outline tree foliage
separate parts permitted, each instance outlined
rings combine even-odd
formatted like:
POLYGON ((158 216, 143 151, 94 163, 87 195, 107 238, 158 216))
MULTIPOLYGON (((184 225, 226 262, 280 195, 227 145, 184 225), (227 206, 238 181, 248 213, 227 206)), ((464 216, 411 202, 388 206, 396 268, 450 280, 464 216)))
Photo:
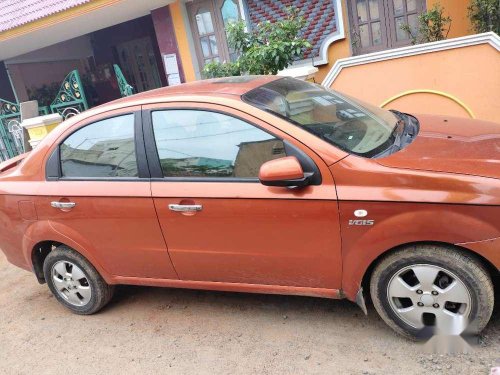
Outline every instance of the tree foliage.
POLYGON ((290 8, 287 11, 287 17, 274 23, 267 21, 259 24, 253 29, 247 32, 245 23, 241 21, 232 23, 227 26, 228 43, 231 49, 237 53, 238 57, 235 62, 211 63, 206 65, 203 72, 205 77, 209 78, 247 74, 254 74, 258 75, 275 74, 291 65, 294 60, 302 58, 305 50, 311 47, 310 43, 299 35, 305 25, 306 21, 299 13, 298 9, 290 8))
POLYGON ((421 13, 418 17, 418 23, 416 32, 407 24, 401 26, 401 29, 407 32, 412 40, 412 44, 416 44, 432 42, 446 39, 450 30, 452 19, 448 16, 444 16, 444 9, 440 4, 436 3, 431 9, 426 12, 421 13))
POLYGON ((500 0, 472 0, 468 8, 468 16, 473 28, 475 32, 479 33, 492 31, 500 35, 500 0))
POLYGON ((242 75, 242 71, 238 62, 220 63, 216 62, 212 62, 206 64, 203 70, 203 74, 204 78, 214 78, 223 77, 238 76, 242 75))

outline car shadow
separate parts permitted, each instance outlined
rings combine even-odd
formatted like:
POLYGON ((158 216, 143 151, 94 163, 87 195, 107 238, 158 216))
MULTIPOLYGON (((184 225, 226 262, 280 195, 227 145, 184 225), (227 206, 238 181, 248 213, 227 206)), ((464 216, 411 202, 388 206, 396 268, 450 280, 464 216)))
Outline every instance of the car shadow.
MULTIPOLYGON (((276 314, 285 319, 289 316, 293 316, 297 319, 310 321, 314 319, 341 325, 343 320, 359 319, 359 326, 368 325, 386 335, 389 329, 378 315, 370 300, 367 301, 368 316, 366 316, 356 304, 346 300, 335 300, 311 297, 244 293, 165 288, 130 286, 118 286, 114 298, 103 313, 120 310, 126 311, 134 305, 140 304, 144 307, 156 310, 183 309, 188 311, 209 310, 220 313, 221 319, 230 312, 241 311, 264 316, 268 315, 271 320, 276 314)), ((496 304, 489 324, 483 332, 480 339, 481 345, 487 346, 496 341, 500 334, 500 297, 497 292, 496 304)))
POLYGON ((113 298, 107 309, 123 308, 127 305, 139 302, 156 305, 164 305, 188 307, 210 306, 215 309, 221 307, 225 309, 237 309, 243 311, 260 309, 264 311, 277 310, 288 310, 294 312, 316 311, 321 312, 344 311, 349 314, 364 315, 362 311, 353 303, 347 300, 333 300, 321 298, 298 296, 247 293, 212 291, 184 289, 129 286, 119 285, 113 298))

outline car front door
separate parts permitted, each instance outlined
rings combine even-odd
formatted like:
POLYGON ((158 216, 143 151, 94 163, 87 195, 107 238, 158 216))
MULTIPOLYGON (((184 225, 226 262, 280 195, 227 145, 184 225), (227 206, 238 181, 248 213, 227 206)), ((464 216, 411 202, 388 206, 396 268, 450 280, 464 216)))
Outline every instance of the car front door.
POLYGON ((338 207, 333 179, 325 163, 314 153, 283 132, 247 114, 225 107, 207 104, 157 104, 145 107, 143 112, 145 140, 152 180, 152 196, 175 269, 181 280, 269 285, 340 289, 341 271, 341 260, 338 207), (305 168, 316 169, 316 184, 300 189, 263 186, 258 179, 259 167, 264 163, 290 154, 297 156, 305 168))
POLYGON ((39 193, 36 204, 40 220, 48 221, 54 230, 69 238, 83 248, 88 256, 111 275, 125 277, 178 279, 170 260, 151 196, 149 174, 145 160, 144 146, 142 139, 141 107, 130 107, 90 118, 76 124, 59 139, 46 165, 47 180, 39 193))

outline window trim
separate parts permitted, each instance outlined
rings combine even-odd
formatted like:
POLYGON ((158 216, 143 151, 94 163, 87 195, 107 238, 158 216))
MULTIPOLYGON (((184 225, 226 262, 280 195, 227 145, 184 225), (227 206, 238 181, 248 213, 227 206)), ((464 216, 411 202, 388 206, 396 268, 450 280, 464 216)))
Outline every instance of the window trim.
POLYGON ((152 116, 154 112, 182 110, 210 112, 224 115, 244 122, 270 135, 283 143, 285 147, 286 153, 297 157, 305 170, 314 172, 314 176, 312 185, 321 185, 322 181, 322 177, 319 168, 313 160, 303 151, 283 138, 278 136, 256 124, 240 116, 223 111, 218 109, 198 108, 183 106, 162 107, 143 109, 143 131, 146 149, 146 153, 151 175, 151 181, 156 182, 195 182, 218 183, 222 182, 227 183, 260 183, 259 177, 251 178, 225 177, 164 177, 156 144, 154 133, 152 116))
MULTIPOLYGON (((380 22, 382 31, 382 41, 385 35, 386 44, 382 43, 376 46, 360 47, 362 46, 354 47, 351 42, 352 55, 354 56, 358 56, 390 50, 402 47, 411 46, 411 38, 404 40, 398 41, 395 34, 394 23, 396 16, 394 12, 394 7, 393 0, 377 0, 380 7, 382 7, 383 13, 379 15, 379 21, 368 21, 368 26, 373 22, 380 22)), ((352 43, 356 34, 354 33, 359 33, 359 23, 355 18, 357 14, 357 10, 354 1, 347 0, 347 7, 349 26, 348 34, 352 43)), ((415 15, 419 15, 426 11, 427 8, 425 0, 417 0, 417 9, 415 15)), ((409 15, 406 11, 406 0, 404 6, 405 12, 402 16, 406 18, 409 15)), ((367 10, 369 13, 369 6, 368 1, 366 3, 367 10)))
POLYGON ((94 121, 85 121, 82 126, 79 126, 58 142, 56 146, 52 151, 46 162, 45 175, 46 173, 46 181, 89 181, 112 182, 133 182, 149 180, 150 176, 146 155, 142 123, 142 110, 135 110, 115 114, 107 117, 100 118, 94 121), (62 174, 62 165, 60 147, 67 139, 80 130, 88 126, 104 121, 119 117, 127 116, 134 115, 134 145, 138 171, 138 177, 64 177, 62 174))
MULTIPOLYGON (((190 39, 193 49, 194 54, 193 58, 193 62, 195 62, 198 78, 200 78, 205 65, 203 53, 200 43, 200 37, 195 18, 195 11, 197 4, 190 1, 184 3, 185 16, 185 20, 187 23, 190 39)), ((221 62, 224 61, 230 61, 231 52, 228 44, 226 32, 221 13, 222 0, 205 0, 209 5, 210 10, 213 11, 214 20, 213 20, 215 33, 217 37, 219 52, 218 56, 221 62)), ((245 22, 247 30, 250 28, 249 16, 247 6, 245 0, 237 0, 239 13, 241 21, 245 22)))

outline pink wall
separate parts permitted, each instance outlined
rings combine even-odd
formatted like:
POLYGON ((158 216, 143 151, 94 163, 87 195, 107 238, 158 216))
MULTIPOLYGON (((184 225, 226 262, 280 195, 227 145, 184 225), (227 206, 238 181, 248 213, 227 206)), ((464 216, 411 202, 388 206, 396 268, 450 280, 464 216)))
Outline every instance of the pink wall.
POLYGON ((83 36, 77 38, 22 55, 16 57, 5 61, 11 75, 19 100, 24 101, 29 100, 28 95, 28 90, 61 81, 73 70, 77 68, 82 76, 85 72, 85 67, 87 58, 92 55, 92 50, 89 36, 83 36))
POLYGON ((69 61, 49 62, 45 62, 18 64, 13 64, 8 66, 17 95, 20 102, 31 100, 28 95, 28 90, 43 86, 44 84, 49 85, 55 82, 59 82, 61 83, 68 73, 75 69, 78 69, 80 73, 85 72, 85 66, 82 60, 67 60, 69 61))
POLYGON ((58 82, 62 83, 63 79, 74 69, 78 69, 81 74, 85 72, 85 67, 81 60, 69 60, 67 61, 44 62, 25 64, 16 64, 16 67, 22 76, 27 89, 31 89, 43 86, 45 84, 51 84, 54 82, 58 82))

